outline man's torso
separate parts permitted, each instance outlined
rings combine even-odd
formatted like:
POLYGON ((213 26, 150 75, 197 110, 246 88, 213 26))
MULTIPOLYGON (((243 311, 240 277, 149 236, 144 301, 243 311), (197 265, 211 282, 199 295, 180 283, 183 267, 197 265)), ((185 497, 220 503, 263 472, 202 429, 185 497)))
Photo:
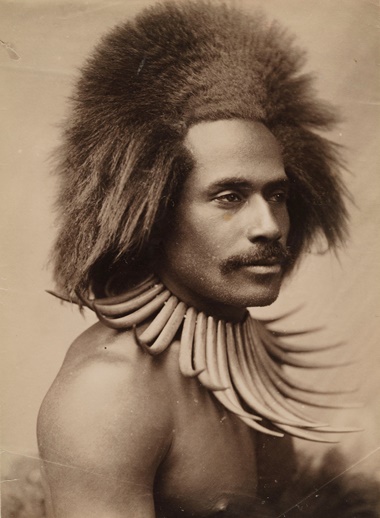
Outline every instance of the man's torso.
MULTIPOLYGON (((155 417, 163 415, 169 406, 171 417, 171 437, 164 441, 168 448, 157 455, 162 459, 154 476, 153 495, 157 518, 225 516, 231 518, 235 517, 272 516, 266 505, 274 501, 291 473, 293 465, 293 452, 290 438, 273 438, 258 434, 224 408, 209 391, 204 388, 197 379, 184 378, 179 371, 178 363, 179 343, 176 341, 156 359, 141 351, 131 338, 131 334, 116 333, 99 324, 87 333, 87 337, 69 350, 61 373, 58 377, 58 386, 65 371, 71 376, 77 367, 88 361, 97 361, 101 369, 102 362, 109 363, 110 359, 123 365, 124 354, 130 369, 130 363, 146 389, 142 397, 145 402, 150 399, 151 390, 161 394, 152 407, 151 421, 153 426, 155 417)), ((150 443, 151 453, 157 456, 155 449, 163 447, 150 443)), ((157 438, 157 444, 163 444, 162 438, 157 438)), ((128 414, 128 404, 124 410, 128 414)), ((124 430, 120 429, 118 433, 123 434, 124 430)))

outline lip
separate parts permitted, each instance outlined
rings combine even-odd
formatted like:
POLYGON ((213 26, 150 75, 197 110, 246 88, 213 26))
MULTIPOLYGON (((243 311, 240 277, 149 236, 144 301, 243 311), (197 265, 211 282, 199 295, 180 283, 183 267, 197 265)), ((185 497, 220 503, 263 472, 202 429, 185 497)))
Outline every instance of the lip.
POLYGON ((282 268, 281 264, 277 263, 272 263, 274 264, 257 264, 245 265, 243 268, 248 271, 257 274, 265 275, 266 274, 277 274, 281 272, 282 268))

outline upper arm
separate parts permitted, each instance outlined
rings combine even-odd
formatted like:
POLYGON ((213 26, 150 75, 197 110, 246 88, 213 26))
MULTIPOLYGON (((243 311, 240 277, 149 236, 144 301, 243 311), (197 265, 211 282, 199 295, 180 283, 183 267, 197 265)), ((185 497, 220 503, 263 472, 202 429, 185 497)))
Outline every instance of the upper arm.
MULTIPOLYGON (((118 517, 124 516, 145 517, 154 516, 153 485, 156 471, 170 444, 171 430, 171 417, 166 401, 164 384, 157 375, 148 372, 151 359, 144 358, 139 366, 133 358, 121 359, 106 361, 90 360, 70 369, 70 364, 63 369, 47 395, 41 408, 38 423, 38 434, 39 446, 50 491, 55 517, 76 517, 97 516, 118 517)), ((143 354, 139 350, 133 354, 143 354)))

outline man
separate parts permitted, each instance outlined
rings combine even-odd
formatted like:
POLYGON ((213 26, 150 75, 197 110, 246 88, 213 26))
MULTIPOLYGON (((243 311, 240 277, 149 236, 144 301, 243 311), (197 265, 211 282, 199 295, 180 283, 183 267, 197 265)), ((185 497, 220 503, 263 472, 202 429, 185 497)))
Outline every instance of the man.
POLYGON ((231 8, 203 3, 167 4, 147 10, 132 23, 122 25, 105 38, 84 68, 74 99, 73 115, 66 127, 59 168, 62 179, 59 201, 61 227, 54 253, 56 279, 60 296, 92 308, 101 320, 73 343, 40 411, 38 433, 52 516, 134 516, 265 516, 262 499, 276 500, 293 470, 291 435, 317 440, 329 440, 332 429, 309 418, 295 402, 308 403, 324 397, 286 375, 281 363, 310 368, 324 365, 321 361, 315 364, 247 315, 247 307, 269 305, 277 298, 283 277, 293 269, 303 250, 321 233, 332 247, 345 237, 346 213, 334 146, 312 130, 327 129, 335 120, 329 108, 314 99, 308 77, 299 75, 303 57, 282 30, 259 16, 251 18, 231 8))

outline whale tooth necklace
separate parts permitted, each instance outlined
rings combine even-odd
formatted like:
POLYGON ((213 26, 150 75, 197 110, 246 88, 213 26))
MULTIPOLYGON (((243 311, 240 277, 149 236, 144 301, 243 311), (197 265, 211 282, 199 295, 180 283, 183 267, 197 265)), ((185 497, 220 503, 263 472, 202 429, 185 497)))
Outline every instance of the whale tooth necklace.
MULTIPOLYGON (((297 404, 322 407, 340 408, 354 405, 333 403, 330 398, 331 392, 320 391, 289 375, 281 366, 286 365, 307 369, 331 368, 348 363, 327 363, 312 361, 303 356, 311 350, 286 343, 282 339, 299 333, 275 333, 268 329, 264 322, 247 316, 243 322, 231 323, 200 312, 181 301, 166 288, 153 274, 134 288, 117 296, 98 299, 86 300, 78 294, 78 303, 91 309, 106 326, 119 330, 133 328, 137 344, 154 357, 165 351, 180 331, 179 365, 180 371, 185 378, 196 378, 227 409, 255 430, 274 436, 283 436, 284 432, 297 437, 322 442, 338 442, 328 433, 340 433, 359 430, 352 428, 333 428, 324 423, 316 422, 301 411, 297 404), (152 317, 152 321, 139 337, 136 326, 152 317), (269 428, 260 423, 263 419, 273 425, 269 428)), ((311 348, 313 352, 332 348, 342 344, 335 344, 311 348)))

